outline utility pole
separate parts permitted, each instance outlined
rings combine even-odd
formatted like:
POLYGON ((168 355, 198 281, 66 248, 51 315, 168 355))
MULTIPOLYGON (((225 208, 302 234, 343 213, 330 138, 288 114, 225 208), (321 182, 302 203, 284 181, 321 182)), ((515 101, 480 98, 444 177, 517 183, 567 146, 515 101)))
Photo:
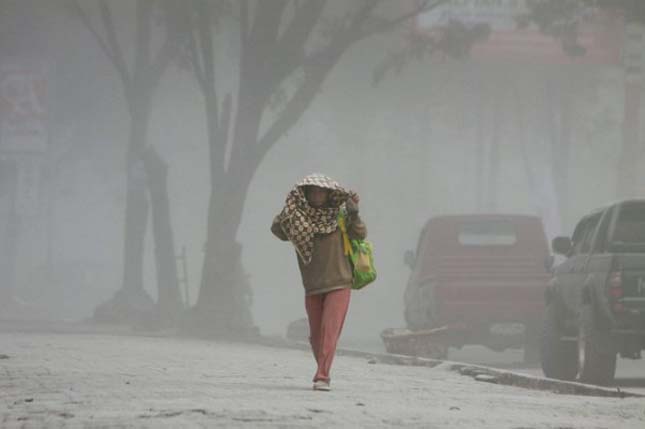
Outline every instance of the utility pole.
POLYGON ((622 132, 623 138, 623 146, 618 166, 617 195, 621 197, 634 197, 637 193, 636 182, 639 161, 642 157, 643 151, 639 139, 640 122, 641 96, 643 88, 643 73, 645 58, 643 51, 645 50, 645 25, 634 22, 627 22, 625 26, 625 33, 623 57, 625 87, 624 112, 622 132))

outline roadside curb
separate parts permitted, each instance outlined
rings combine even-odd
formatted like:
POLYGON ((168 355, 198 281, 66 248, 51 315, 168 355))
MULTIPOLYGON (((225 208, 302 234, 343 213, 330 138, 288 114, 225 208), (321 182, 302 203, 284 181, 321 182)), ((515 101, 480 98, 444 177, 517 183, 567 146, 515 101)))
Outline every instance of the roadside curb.
MULTIPOLYGON (((617 388, 610 388, 535 376, 473 364, 411 356, 383 353, 375 353, 343 348, 337 349, 337 355, 353 357, 366 359, 368 364, 374 364, 378 363, 396 365, 426 367, 430 368, 443 367, 447 369, 472 378, 477 381, 541 391, 547 391, 559 394, 586 396, 619 398, 638 397, 645 397, 645 395, 627 391, 617 388)), ((265 338, 259 344, 271 347, 299 349, 308 351, 311 346, 307 343, 274 338, 265 338)))
POLYGON ((573 382, 528 375, 481 366, 451 362, 445 362, 450 366, 450 370, 458 372, 462 375, 469 376, 478 381, 496 384, 512 386, 534 390, 549 391, 554 393, 584 396, 607 397, 617 398, 638 397, 645 397, 645 395, 637 393, 625 391, 618 388, 609 388, 573 382))

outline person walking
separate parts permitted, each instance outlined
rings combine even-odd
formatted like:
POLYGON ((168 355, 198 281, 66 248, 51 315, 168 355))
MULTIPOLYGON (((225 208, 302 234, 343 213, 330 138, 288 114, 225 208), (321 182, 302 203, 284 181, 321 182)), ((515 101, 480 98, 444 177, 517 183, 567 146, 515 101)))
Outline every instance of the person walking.
POLYGON ((319 174, 313 174, 304 178, 288 194, 284 208, 274 219, 271 228, 274 235, 283 241, 290 241, 295 248, 305 294, 305 304, 310 330, 310 343, 317 365, 317 369, 313 379, 313 390, 330 391, 330 372, 338 340, 341 333, 349 306, 353 278, 351 265, 343 247, 343 236, 338 225, 339 214, 345 218, 346 230, 350 239, 365 239, 367 235, 367 228, 359 216, 359 196, 355 192, 346 190, 329 177, 319 174))

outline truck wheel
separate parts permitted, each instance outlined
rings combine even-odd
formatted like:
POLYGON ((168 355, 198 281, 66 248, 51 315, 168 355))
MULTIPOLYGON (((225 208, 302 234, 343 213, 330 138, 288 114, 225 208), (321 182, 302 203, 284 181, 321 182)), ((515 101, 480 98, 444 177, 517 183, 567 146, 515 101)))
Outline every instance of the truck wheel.
POLYGON ((616 367, 616 358, 617 352, 609 331, 598 327, 595 322, 593 309, 592 305, 585 305, 581 311, 580 318, 578 341, 578 372, 579 380, 582 382, 600 385, 608 385, 613 381, 616 367))
POLYGON ((564 380, 574 380, 577 372, 577 355, 576 344, 572 342, 563 341, 556 308, 554 304, 549 304, 547 307, 540 344, 541 363, 544 374, 548 377, 564 380))
POLYGON ((405 304, 405 310, 404 314, 408 329, 416 330, 425 329, 432 327, 432 322, 433 310, 432 312, 433 302, 432 289, 431 285, 425 285, 423 288, 416 285, 408 285, 404 296, 405 304))

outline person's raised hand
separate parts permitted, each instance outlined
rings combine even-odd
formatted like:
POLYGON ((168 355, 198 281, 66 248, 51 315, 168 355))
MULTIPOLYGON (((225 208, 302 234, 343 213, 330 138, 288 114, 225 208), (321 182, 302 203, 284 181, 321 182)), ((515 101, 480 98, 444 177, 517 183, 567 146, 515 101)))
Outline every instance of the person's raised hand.
POLYGON ((349 191, 349 196, 346 202, 346 204, 347 210, 349 214, 354 214, 358 213, 359 209, 358 204, 360 201, 360 199, 357 193, 353 191, 349 191))

